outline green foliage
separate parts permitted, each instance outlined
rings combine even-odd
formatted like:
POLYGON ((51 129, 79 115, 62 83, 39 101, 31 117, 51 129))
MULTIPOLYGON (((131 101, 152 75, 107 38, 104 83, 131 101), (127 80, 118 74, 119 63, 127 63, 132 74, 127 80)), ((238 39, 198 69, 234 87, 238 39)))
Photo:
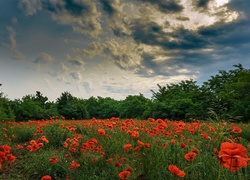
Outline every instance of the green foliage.
POLYGON ((44 134, 48 140, 49 142, 46 146, 46 148, 55 148, 62 147, 62 146, 65 141, 67 137, 71 137, 72 135, 72 133, 64 128, 61 127, 60 124, 54 123, 51 125, 42 127, 44 134))
POLYGON ((146 105, 147 105, 149 100, 146 98, 141 94, 139 95, 132 96, 132 95, 127 96, 125 100, 123 101, 122 102, 120 108, 120 117, 123 118, 135 118, 139 119, 143 117, 144 113, 147 109, 146 105))
POLYGON ((142 94, 136 95, 129 95, 123 100, 116 100, 109 97, 104 98, 99 96, 86 99, 82 99, 75 97, 68 92, 63 92, 56 102, 48 102, 48 98, 37 91, 35 95, 27 95, 21 99, 11 101, 4 97, 2 91, 0 94, 0 120, 3 119, 7 121, 15 120, 18 121, 24 121, 36 119, 48 119, 52 116, 57 116, 61 115, 68 119, 90 119, 93 117, 101 119, 105 119, 113 117, 128 118, 146 119, 150 117, 158 118, 159 117, 173 119, 182 119, 186 120, 192 117, 198 119, 207 119, 211 117, 211 110, 222 120, 237 119, 246 122, 250 120, 250 69, 243 68, 241 64, 234 65, 235 69, 227 71, 225 70, 219 70, 218 74, 214 75, 199 87, 194 80, 184 80, 177 83, 166 84, 166 86, 162 86, 158 84, 158 91, 151 90, 152 94, 152 99, 145 98, 142 94))
POLYGON ((0 96, 0 120, 11 121, 15 120, 15 115, 13 109, 11 107, 11 103, 7 98, 3 97, 0 96))
POLYGON ((246 126, 242 128, 242 130, 241 137, 246 140, 247 140, 249 145, 250 141, 250 125, 244 125, 246 126))

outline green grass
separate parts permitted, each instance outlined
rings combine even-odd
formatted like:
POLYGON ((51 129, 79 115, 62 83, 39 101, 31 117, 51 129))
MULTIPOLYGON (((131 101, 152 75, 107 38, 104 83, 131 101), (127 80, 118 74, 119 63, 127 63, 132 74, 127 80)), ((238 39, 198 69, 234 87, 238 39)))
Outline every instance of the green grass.
POLYGON ((232 172, 226 168, 220 165, 215 149, 219 152, 221 143, 227 141, 233 141, 246 147, 249 147, 249 143, 250 125, 237 124, 243 131, 239 134, 231 134, 231 123, 215 123, 195 121, 197 122, 184 123, 180 121, 172 121, 166 120, 153 122, 129 120, 109 121, 93 120, 91 121, 42 121, 22 123, 0 123, 0 131, 1 145, 6 144, 11 145, 11 152, 16 158, 15 162, 8 166, 8 170, 4 172, 0 172, 0 179, 21 180, 39 180, 45 175, 49 175, 55 180, 62 180, 66 179, 73 180, 113 180, 120 179, 118 174, 130 166, 133 170, 128 179, 134 180, 141 179, 150 180, 179 179, 181 178, 168 171, 168 165, 173 164, 186 173, 186 176, 180 179, 195 179, 199 180, 204 179, 208 180, 221 179, 235 179, 244 180, 250 178, 249 171, 250 173, 249 165, 240 169, 236 172, 232 172), (36 141, 44 135, 49 141, 36 151, 30 152, 27 148, 31 140, 36 141), (183 156, 194 148, 198 150, 198 153, 194 160, 188 162, 183 156), (90 148, 83 151, 81 147, 93 138, 97 139, 97 143, 90 148), (133 149, 139 146, 138 140, 150 144, 150 148, 140 147, 138 151, 133 149), (77 141, 79 145, 75 147, 74 153, 70 148, 72 141, 77 141), (79 168, 70 168, 70 163, 75 161, 80 164, 79 168), (127 151, 122 147, 127 143, 132 144, 132 148, 127 151), (49 159, 54 157, 57 156, 58 162, 54 164, 50 163, 49 159), (107 135, 99 135, 97 131, 100 128, 104 129, 107 135), (127 132, 139 132, 138 137, 133 137, 127 132), (64 142, 68 142, 69 148, 62 147, 64 142), (17 149, 17 143, 25 147, 22 149, 17 149), (111 163, 105 161, 110 158, 114 159, 111 163), (116 166, 117 162, 122 163, 121 167, 116 166), (188 148, 182 148, 182 144, 186 144, 188 148), (66 154, 71 154, 70 158, 65 157, 66 154), (164 123, 168 126, 159 126, 164 123), (174 139, 176 143, 170 143, 174 139), (242 136, 242 140, 237 138, 242 136))

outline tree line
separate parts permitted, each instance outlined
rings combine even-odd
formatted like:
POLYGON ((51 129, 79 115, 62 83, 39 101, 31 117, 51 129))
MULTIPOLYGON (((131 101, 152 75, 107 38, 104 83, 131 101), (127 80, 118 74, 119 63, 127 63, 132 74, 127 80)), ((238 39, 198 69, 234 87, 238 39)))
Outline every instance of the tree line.
POLYGON ((104 119, 114 117, 118 117, 122 119, 129 118, 142 119, 146 119, 150 117, 157 118, 181 119, 186 120, 192 117, 196 119, 231 120, 239 120, 244 122, 248 122, 250 118, 250 69, 245 69, 241 64, 237 64, 233 70, 221 70, 215 75, 199 86, 194 80, 184 80, 178 83, 172 83, 165 86, 157 85, 159 90, 155 91, 151 90, 152 94, 152 99, 144 97, 143 94, 135 95, 129 95, 123 100, 118 100, 108 97, 92 97, 85 99, 75 97, 69 92, 63 92, 55 102, 48 101, 48 98, 38 91, 33 95, 26 95, 20 99, 10 100, 1 91, 0 96, 0 120, 11 121, 22 121, 48 119, 53 116, 63 117, 66 119, 90 119, 94 117, 100 119, 104 119))

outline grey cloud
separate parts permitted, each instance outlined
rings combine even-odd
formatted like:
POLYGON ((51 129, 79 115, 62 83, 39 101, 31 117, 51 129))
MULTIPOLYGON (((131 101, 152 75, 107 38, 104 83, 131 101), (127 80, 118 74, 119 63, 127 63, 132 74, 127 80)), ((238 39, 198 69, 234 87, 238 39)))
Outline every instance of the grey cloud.
POLYGON ((151 22, 147 24, 141 24, 138 22, 133 27, 134 28, 132 34, 136 42, 154 46, 159 46, 167 50, 172 49, 196 49, 203 48, 207 44, 206 40, 202 38, 199 34, 194 31, 189 30, 182 27, 181 27, 177 29, 177 28, 172 32, 163 32, 162 27, 153 22, 151 22))
POLYGON ((101 3, 104 11, 106 12, 110 15, 112 15, 116 13, 117 11, 115 7, 114 7, 112 3, 114 0, 100 0, 99 2, 101 3))
POLYGON ((133 4, 134 3, 129 3, 125 1, 117 0, 99 0, 102 6, 102 9, 108 14, 108 18, 106 19, 104 19, 108 22, 104 24, 108 26, 107 30, 112 30, 112 31, 115 36, 122 37, 126 36, 130 34, 129 28, 130 18, 128 18, 128 15, 126 11, 124 11, 124 6, 129 4, 133 4))
POLYGON ((79 16, 83 15, 84 12, 88 12, 92 10, 91 9, 90 4, 86 3, 88 1, 80 1, 68 0, 54 1, 50 0, 48 1, 43 1, 42 3, 44 8, 50 11, 51 12, 59 13, 64 10, 65 10, 69 13, 74 16, 79 16))
POLYGON ((74 80, 79 81, 82 79, 82 75, 78 72, 73 72, 69 74, 74 80))
POLYGON ((137 93, 137 91, 131 88, 126 88, 124 89, 120 87, 118 88, 119 87, 109 86, 105 86, 105 89, 111 93, 126 94, 132 94, 130 95, 135 94, 137 93))
POLYGON ((213 44, 217 44, 219 46, 229 46, 237 48, 238 45, 241 45, 248 44, 250 40, 249 33, 250 29, 249 24, 249 22, 245 20, 241 20, 237 21, 225 24, 218 23, 210 26, 199 29, 198 33, 205 38, 210 42, 213 42, 213 44))
POLYGON ((13 25, 18 24, 18 19, 15 17, 13 17, 12 20, 12 24, 15 24, 13 25))
POLYGON ((34 63, 40 64, 51 63, 54 59, 50 54, 46 53, 42 53, 39 57, 35 59, 34 63))
POLYGON ((20 0, 19 6, 27 15, 31 15, 35 14, 39 10, 43 9, 49 11, 51 15, 52 20, 57 22, 63 25, 71 25, 74 32, 91 35, 92 37, 96 37, 97 35, 101 34, 100 14, 97 9, 95 1, 80 0, 48 0, 44 1, 38 0, 20 0))
POLYGON ((90 83, 88 82, 83 82, 82 85, 88 94, 89 93, 93 90, 92 89, 90 86, 90 83))
POLYGON ((178 0, 137 0, 139 1, 149 3, 157 7, 157 9, 164 13, 176 13, 180 12, 185 8, 181 5, 180 5, 178 0))
POLYGON ((196 7, 201 8, 205 8, 203 9, 207 8, 208 5, 211 0, 195 0, 194 3, 196 7))
POLYGON ((177 19, 175 20, 184 21, 189 21, 191 19, 189 17, 179 16, 175 18, 177 19))
POLYGON ((9 48, 12 50, 14 50, 16 46, 16 40, 15 35, 16 37, 16 32, 13 27, 9 26, 6 27, 6 28, 9 33, 9 42, 10 40, 9 48))
POLYGON ((37 11, 42 9, 42 5, 41 0, 21 0, 18 5, 20 9, 21 8, 23 10, 26 15, 32 15, 36 13, 37 11))
POLYGON ((81 67, 85 65, 84 61, 81 60, 81 58, 75 58, 77 59, 69 60, 69 61, 71 64, 72 65, 81 67))

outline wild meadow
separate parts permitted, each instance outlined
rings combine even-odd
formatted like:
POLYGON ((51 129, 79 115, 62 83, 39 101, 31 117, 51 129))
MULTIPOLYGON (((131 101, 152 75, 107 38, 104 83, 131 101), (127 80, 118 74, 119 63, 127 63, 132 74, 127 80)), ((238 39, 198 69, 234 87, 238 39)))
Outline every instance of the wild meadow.
POLYGON ((9 122, 1 121, 0 126, 0 179, 27 180, 111 180, 120 179, 143 180, 186 179, 227 180, 231 179, 244 180, 250 179, 250 168, 248 164, 249 159, 250 137, 250 125, 241 123, 217 122, 204 122, 191 118, 188 122, 180 120, 158 119, 150 118, 146 120, 125 119, 113 118, 102 120, 93 118, 90 120, 66 120, 55 117, 48 120, 40 120, 24 122, 9 122))

